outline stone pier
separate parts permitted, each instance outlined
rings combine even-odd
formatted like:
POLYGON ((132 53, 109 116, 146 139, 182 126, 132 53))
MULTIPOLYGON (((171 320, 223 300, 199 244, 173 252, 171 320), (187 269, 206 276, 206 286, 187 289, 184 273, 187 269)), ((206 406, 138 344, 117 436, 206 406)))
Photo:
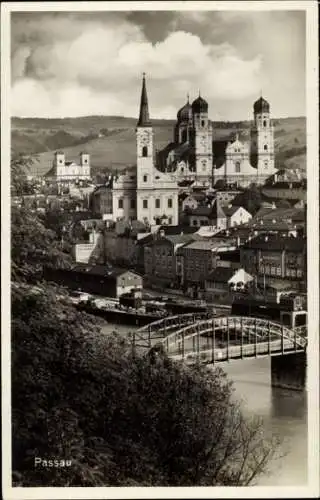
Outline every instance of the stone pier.
POLYGON ((272 387, 303 391, 305 390, 306 380, 307 357, 305 352, 300 352, 279 356, 275 356, 271 357, 271 375, 272 387))

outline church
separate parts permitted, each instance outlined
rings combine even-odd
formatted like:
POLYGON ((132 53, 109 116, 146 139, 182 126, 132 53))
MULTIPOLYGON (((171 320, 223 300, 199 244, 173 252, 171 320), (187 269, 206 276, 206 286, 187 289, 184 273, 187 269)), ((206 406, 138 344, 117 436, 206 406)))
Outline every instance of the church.
POLYGON ((177 120, 174 130, 173 142, 157 153, 157 160, 159 167, 162 171, 174 173, 178 181, 188 180, 193 181, 197 185, 205 188, 212 187, 219 181, 227 185, 235 185, 239 187, 248 187, 251 183, 262 184, 272 175, 276 172, 274 156, 274 130, 270 115, 270 104, 261 96, 253 105, 253 125, 250 130, 250 141, 241 141, 237 133, 232 141, 213 141, 214 131, 211 122, 208 117, 208 102, 199 95, 190 105, 188 97, 187 103, 177 112, 177 120))
POLYGON ((150 118, 145 76, 143 75, 139 117, 136 129, 136 151, 137 163, 135 173, 127 172, 118 176, 113 176, 110 180, 111 195, 110 200, 110 208, 113 220, 126 219, 136 219, 150 226, 159 224, 168 225, 178 225, 178 196, 179 190, 176 176, 172 173, 160 171, 155 164, 154 135, 152 124, 150 118))
POLYGON ((139 117, 136 129, 137 164, 135 173, 127 172, 111 179, 110 208, 113 220, 123 219, 137 219, 150 225, 159 224, 178 225, 178 202, 179 184, 186 179, 205 189, 213 187, 219 180, 228 185, 246 187, 253 183, 262 184, 277 171, 274 166, 274 131, 270 115, 270 104, 261 96, 253 105, 253 125, 251 129, 249 142, 241 141, 238 134, 232 142, 213 141, 213 128, 208 116, 208 102, 200 95, 191 103, 187 102, 177 113, 177 120, 174 130, 173 142, 159 152, 155 152, 153 127, 150 119, 145 74, 143 75, 139 117))
MULTIPOLYGON (((154 132, 150 117, 145 75, 143 74, 139 116, 136 128, 136 171, 128 170, 118 175, 111 175, 107 184, 104 188, 104 212, 106 217, 115 220, 138 220, 149 226, 158 225, 177 225, 179 210, 178 201, 179 187, 183 181, 192 182, 192 186, 207 189, 213 187, 220 181, 227 185, 246 187, 252 183, 261 184, 277 171, 274 166, 274 131, 270 115, 270 104, 261 97, 255 102, 253 111, 254 119, 249 142, 242 141, 237 134, 232 142, 213 141, 213 128, 208 116, 208 102, 200 95, 191 103, 187 102, 178 112, 174 133, 173 142, 158 153, 155 149, 154 132)), ((61 170, 67 166, 61 154, 57 154, 55 159, 57 175, 67 178, 61 170)), ((84 167, 90 161, 84 153, 81 157, 81 173, 87 173, 84 167)), ((69 169, 76 169, 75 165, 69 165, 69 169)))

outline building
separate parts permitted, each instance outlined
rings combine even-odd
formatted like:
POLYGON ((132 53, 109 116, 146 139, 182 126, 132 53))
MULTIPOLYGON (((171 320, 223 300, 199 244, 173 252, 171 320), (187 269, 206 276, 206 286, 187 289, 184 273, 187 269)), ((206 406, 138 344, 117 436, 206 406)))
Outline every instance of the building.
POLYGON ((154 282, 168 286, 176 284, 177 278, 177 263, 176 254, 179 247, 193 240, 193 234, 191 233, 165 234, 165 230, 160 230, 159 234, 155 234, 153 239, 144 245, 144 265, 145 275, 150 282, 154 282))
POLYGON ((194 181, 198 186, 210 187, 218 182, 230 185, 246 187, 252 183, 263 184, 276 170, 274 164, 274 130, 270 114, 270 104, 261 96, 254 104, 254 124, 250 131, 250 141, 241 141, 237 133, 233 141, 213 141, 214 130, 208 115, 208 102, 199 95, 190 105, 188 97, 187 103, 177 112, 177 120, 174 130, 173 142, 168 145, 162 150, 158 152, 157 161, 161 170, 174 173, 179 181, 188 180, 194 181))
POLYGON ((128 169, 124 173, 110 177, 108 185, 97 190, 93 197, 94 202, 101 213, 110 215, 114 221, 121 220, 138 220, 150 226, 163 224, 172 225, 178 225, 178 195, 179 191, 176 179, 171 173, 160 171, 155 163, 154 132, 150 118, 145 76, 143 75, 139 117, 136 130, 137 163, 135 169, 128 169))
POLYGON ((207 200, 207 196, 206 193, 202 192, 194 192, 184 197, 181 206, 182 211, 185 211, 195 209, 202 205, 207 200))
POLYGON ((222 208, 217 200, 215 200, 211 203, 206 205, 199 206, 194 209, 190 209, 186 212, 185 217, 186 220, 191 227, 195 227, 208 226, 216 231, 219 231, 227 228, 227 217, 222 208))
POLYGON ((238 226, 243 224, 247 224, 252 218, 252 216, 246 209, 242 207, 229 205, 230 206, 224 207, 222 209, 226 216, 227 222, 227 228, 238 226))
POLYGON ((307 279, 307 251, 306 238, 301 236, 282 236, 278 234, 269 234, 265 233, 254 237, 240 248, 240 260, 241 266, 250 274, 256 277, 259 284, 263 286, 267 285, 276 287, 280 287, 303 290, 307 279))
POLYGON ((59 151, 54 154, 53 166, 51 170, 47 173, 46 177, 51 178, 58 183, 70 184, 81 181, 90 181, 91 179, 90 156, 87 152, 80 152, 80 159, 79 164, 73 161, 66 161, 64 151, 59 151))
POLYGON ((206 240, 204 239, 193 241, 178 248, 176 256, 177 264, 177 279, 180 285, 191 292, 194 290, 204 289, 205 280, 210 273, 217 267, 217 263, 219 259, 219 253, 233 250, 237 250, 234 242, 223 239, 210 238, 206 240))
POLYGON ((58 269, 44 268, 44 278, 49 281, 53 281, 74 290, 81 290, 85 292, 110 297, 120 297, 122 294, 131 292, 133 290, 139 290, 143 288, 143 280, 141 276, 135 272, 118 268, 111 268, 110 266, 102 265, 75 264, 72 269, 58 269))
POLYGON ((240 291, 245 290, 246 285, 255 279, 243 269, 239 269, 236 271, 229 267, 218 267, 210 273, 205 282, 205 288, 207 300, 226 303, 232 301, 233 293, 235 291, 240 291))

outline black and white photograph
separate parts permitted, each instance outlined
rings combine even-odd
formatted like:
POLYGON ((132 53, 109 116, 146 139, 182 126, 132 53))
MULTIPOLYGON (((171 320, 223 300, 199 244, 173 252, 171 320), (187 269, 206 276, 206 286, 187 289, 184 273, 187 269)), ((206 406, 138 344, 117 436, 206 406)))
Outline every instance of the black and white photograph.
POLYGON ((179 2, 3 2, 1 11, 2 63, 2 362, 2 449, 4 498, 15 500, 55 498, 215 498, 314 498, 319 496, 319 295, 318 16, 317 2, 255 1, 179 2))

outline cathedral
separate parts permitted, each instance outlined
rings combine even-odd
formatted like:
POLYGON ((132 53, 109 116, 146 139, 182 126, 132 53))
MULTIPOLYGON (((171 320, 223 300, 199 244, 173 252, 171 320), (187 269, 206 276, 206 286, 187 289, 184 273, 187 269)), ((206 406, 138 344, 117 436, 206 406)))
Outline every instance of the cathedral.
POLYGON ((254 103, 254 122, 250 132, 250 142, 243 142, 237 134, 232 142, 214 141, 212 124, 208 117, 208 103, 200 94, 192 103, 188 102, 178 111, 173 140, 163 151, 155 152, 153 127, 150 119, 145 75, 143 75, 139 116, 136 129, 136 168, 134 172, 128 170, 122 174, 110 177, 110 181, 106 189, 108 216, 114 220, 138 220, 150 226, 160 224, 177 225, 179 209, 178 204, 179 187, 183 181, 192 181, 192 186, 199 186, 204 189, 213 187, 220 181, 227 185, 233 185, 245 187, 252 183, 261 184, 276 171, 274 165, 274 133, 270 115, 270 104, 262 97, 254 103))
POLYGON ((220 180, 226 185, 233 185, 246 187, 253 183, 262 184, 272 175, 276 172, 274 164, 274 131, 270 115, 270 105, 262 96, 254 103, 253 112, 253 125, 250 131, 250 141, 241 141, 237 133, 233 141, 213 141, 214 131, 208 116, 208 102, 199 95, 190 105, 188 97, 187 103, 177 112, 177 120, 174 131, 173 141, 157 154, 157 162, 161 170, 173 173, 179 182, 183 180, 192 180, 197 185, 205 188, 212 187, 220 180))

